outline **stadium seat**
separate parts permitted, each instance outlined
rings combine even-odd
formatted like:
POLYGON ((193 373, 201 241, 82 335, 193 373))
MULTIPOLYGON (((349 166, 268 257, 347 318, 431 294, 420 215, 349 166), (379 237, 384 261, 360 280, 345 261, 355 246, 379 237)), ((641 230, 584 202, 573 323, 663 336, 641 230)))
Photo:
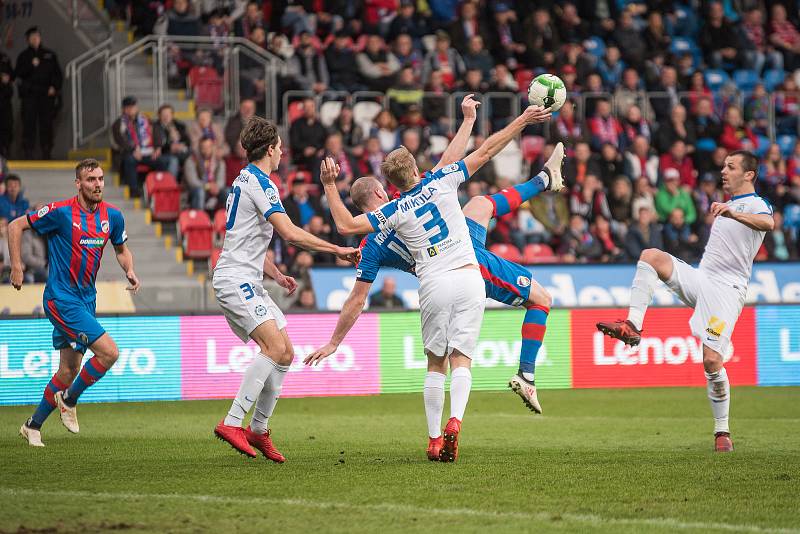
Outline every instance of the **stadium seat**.
POLYGON ((223 243, 226 230, 227 217, 225 209, 220 209, 215 212, 213 220, 213 234, 215 246, 221 247, 223 243))
POLYGON ((363 132, 368 133, 371 129, 375 117, 382 111, 383 107, 378 102, 370 101, 360 101, 353 106, 353 121, 361 127, 363 132))
POLYGON ((761 135, 757 135, 757 145, 754 150, 755 155, 760 158, 764 156, 771 145, 772 144, 769 138, 765 136, 761 135))
POLYGON ((189 80, 189 84, 193 91, 195 103, 197 107, 209 107, 216 111, 223 107, 223 80, 213 67, 197 66, 191 69, 188 75, 189 80))
POLYGON ((447 137, 440 135, 432 135, 430 138, 430 153, 436 155, 440 155, 444 153, 447 148, 449 141, 447 137))
POLYGON ((333 124, 338 117, 341 111, 343 105, 343 101, 330 100, 323 103, 320 107, 320 121, 327 129, 333 124))
POLYGON ((522 256, 517 247, 511 244, 498 243, 490 246, 489 250, 493 253, 509 261, 520 263, 522 260, 522 256))
POLYGON ((221 248, 214 248, 209 259, 209 277, 213 276, 213 271, 218 261, 221 254, 222 250, 221 248))
POLYGON ((696 46, 690 38, 677 36, 672 39, 670 47, 671 54, 678 55, 689 53, 693 54, 696 48, 696 46))
POLYGON ((792 154, 795 145, 797 141, 797 136, 793 135, 781 135, 777 137, 776 141, 780 148, 783 156, 788 158, 792 154))
POLYGON ((598 37, 593 36, 583 41, 584 50, 590 54, 597 60, 604 56, 606 49, 604 41, 598 37))
POLYGON ((148 173, 145 179, 144 193, 146 202, 151 212, 152 219, 156 221, 176 221, 180 212, 180 207, 181 189, 172 173, 159 171, 148 173))
POLYGON ((765 89, 769 92, 775 90, 778 86, 782 84, 785 78, 785 71, 781 70, 771 69, 765 71, 763 77, 763 81, 765 85, 765 89))
POLYGON ((299 118, 303 116, 303 102, 299 100, 288 103, 287 115, 288 123, 289 125, 299 118))
POLYGON ((558 261, 556 254, 550 246, 546 244, 530 244, 525 247, 523 254, 523 259, 524 263, 553 263, 558 261))
POLYGON ((515 74, 515 79, 517 83, 518 90, 526 96, 527 96, 529 86, 534 77, 533 71, 529 69, 518 69, 515 74))
POLYGON ((495 157, 493 161, 496 174, 501 177, 508 178, 511 182, 516 183, 520 182, 522 178, 522 153, 519 146, 515 140, 513 140, 500 151, 495 157))
POLYGON ((752 91, 756 84, 760 82, 760 78, 756 72, 752 70, 740 69, 733 72, 733 80, 739 91, 752 91))
POLYGON ((705 71, 705 78, 706 84, 712 92, 718 91, 721 87, 730 82, 730 78, 724 70, 718 69, 710 69, 705 71))
POLYGON ((525 161, 530 164, 538 158, 544 148, 545 140, 542 136, 524 136, 521 140, 521 146, 522 156, 525 161))
POLYGON ((211 256, 213 247, 212 244, 213 226, 210 218, 205 211, 191 209, 181 212, 178 221, 178 231, 183 251, 184 257, 191 259, 206 259, 211 256))

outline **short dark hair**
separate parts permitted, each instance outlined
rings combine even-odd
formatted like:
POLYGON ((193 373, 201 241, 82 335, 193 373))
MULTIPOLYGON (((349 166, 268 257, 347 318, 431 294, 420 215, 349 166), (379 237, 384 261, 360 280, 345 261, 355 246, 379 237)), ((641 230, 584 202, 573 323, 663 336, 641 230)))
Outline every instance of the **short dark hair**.
POLYGON ((80 161, 75 168, 76 180, 80 180, 81 176, 84 171, 91 171, 101 166, 98 160, 92 158, 88 158, 80 161))
POLYGON ((20 183, 21 185, 21 179, 18 175, 14 174, 9 174, 5 179, 5 183, 7 183, 10 181, 15 181, 20 183))
POLYGON ((249 162, 257 161, 263 159, 266 155, 269 147, 273 147, 277 145, 279 138, 277 129, 275 125, 265 119, 258 116, 254 116, 249 119, 242 132, 240 138, 241 143, 247 154, 247 158, 249 162))
POLYGON ((744 172, 754 172, 754 182, 757 176, 758 166, 758 159, 752 152, 744 150, 737 150, 728 154, 728 157, 737 156, 741 156, 742 160, 741 161, 744 172))
POLYGON ((158 108, 158 110, 157 114, 160 115, 161 112, 165 109, 169 109, 173 111, 174 113, 174 108, 171 104, 167 103, 163 104, 158 108))

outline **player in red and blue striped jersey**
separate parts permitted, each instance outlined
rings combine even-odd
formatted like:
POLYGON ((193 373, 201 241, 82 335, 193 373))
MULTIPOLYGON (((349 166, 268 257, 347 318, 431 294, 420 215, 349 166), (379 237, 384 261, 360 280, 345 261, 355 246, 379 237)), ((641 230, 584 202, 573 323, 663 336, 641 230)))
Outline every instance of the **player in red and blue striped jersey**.
POLYGON ((32 229, 47 239, 49 256, 49 275, 43 297, 44 312, 53 325, 53 347, 60 350, 60 367, 45 388, 42 400, 32 416, 21 427, 20 434, 32 446, 42 446, 40 428, 53 410, 58 406, 62 421, 70 432, 77 433, 79 429, 75 407, 80 396, 87 388, 102 378, 116 361, 119 353, 117 346, 95 318, 96 294, 95 281, 104 247, 111 240, 117 259, 129 283, 128 290, 136 291, 140 285, 133 266, 133 256, 125 243, 127 239, 122 212, 115 206, 103 201, 104 175, 99 163, 93 159, 85 159, 76 166, 76 196, 70 199, 52 203, 9 224, 9 249, 12 269, 11 284, 18 290, 22 288, 24 267, 21 258, 22 231, 32 229), (86 349, 91 349, 93 355, 78 372, 86 349))

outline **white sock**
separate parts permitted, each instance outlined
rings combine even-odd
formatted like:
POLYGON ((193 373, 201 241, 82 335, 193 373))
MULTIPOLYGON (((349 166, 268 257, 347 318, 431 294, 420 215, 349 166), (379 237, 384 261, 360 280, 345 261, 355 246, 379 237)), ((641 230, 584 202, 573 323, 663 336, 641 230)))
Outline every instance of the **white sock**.
POLYGON ((464 420, 463 419, 469 396, 472 380, 470 368, 465 367, 460 367, 452 370, 451 375, 450 395, 451 407, 451 418, 454 417, 460 421, 464 420))
POLYGON ((269 375, 275 369, 273 360, 268 356, 261 353, 258 353, 244 373, 240 387, 228 413, 224 420, 224 424, 230 426, 241 426, 244 418, 260 394, 269 375))
POLYGON ((425 410, 427 421, 429 437, 434 438, 441 436, 441 421, 444 404, 445 395, 444 386, 446 378, 444 374, 430 370, 425 377, 423 394, 425 410))
POLYGON ((637 329, 641 331, 644 318, 647 308, 651 302, 655 287, 659 279, 658 275, 654 268, 649 264, 640 260, 637 264, 637 269, 632 283, 628 319, 637 329))
POLYGON ((727 373, 724 367, 717 372, 713 373, 705 373, 707 380, 707 392, 715 422, 715 427, 714 432, 729 432, 729 416, 730 394, 730 387, 727 373))
POLYGON ((272 414, 282 390, 282 385, 290 366, 280 365, 271 361, 274 368, 265 383, 256 403, 250 427, 253 432, 260 434, 266 433, 268 429, 268 419, 272 414))

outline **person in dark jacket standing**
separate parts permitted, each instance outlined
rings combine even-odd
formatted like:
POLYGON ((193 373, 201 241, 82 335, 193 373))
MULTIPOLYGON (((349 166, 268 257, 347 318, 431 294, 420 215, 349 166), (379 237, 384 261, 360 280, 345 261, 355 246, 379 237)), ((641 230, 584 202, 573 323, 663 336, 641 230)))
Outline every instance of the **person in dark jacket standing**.
POLYGON ((38 131, 38 137, 43 159, 50 159, 53 146, 53 126, 56 110, 56 100, 62 85, 63 78, 56 54, 51 50, 41 46, 42 37, 37 26, 28 29, 25 33, 29 46, 18 55, 15 72, 19 85, 19 94, 22 102, 23 148, 25 159, 32 159, 38 131))
POLYGON ((0 156, 8 158, 11 144, 13 140, 13 126, 12 105, 14 74, 11 58, 2 52, 0 52, 0 156))

